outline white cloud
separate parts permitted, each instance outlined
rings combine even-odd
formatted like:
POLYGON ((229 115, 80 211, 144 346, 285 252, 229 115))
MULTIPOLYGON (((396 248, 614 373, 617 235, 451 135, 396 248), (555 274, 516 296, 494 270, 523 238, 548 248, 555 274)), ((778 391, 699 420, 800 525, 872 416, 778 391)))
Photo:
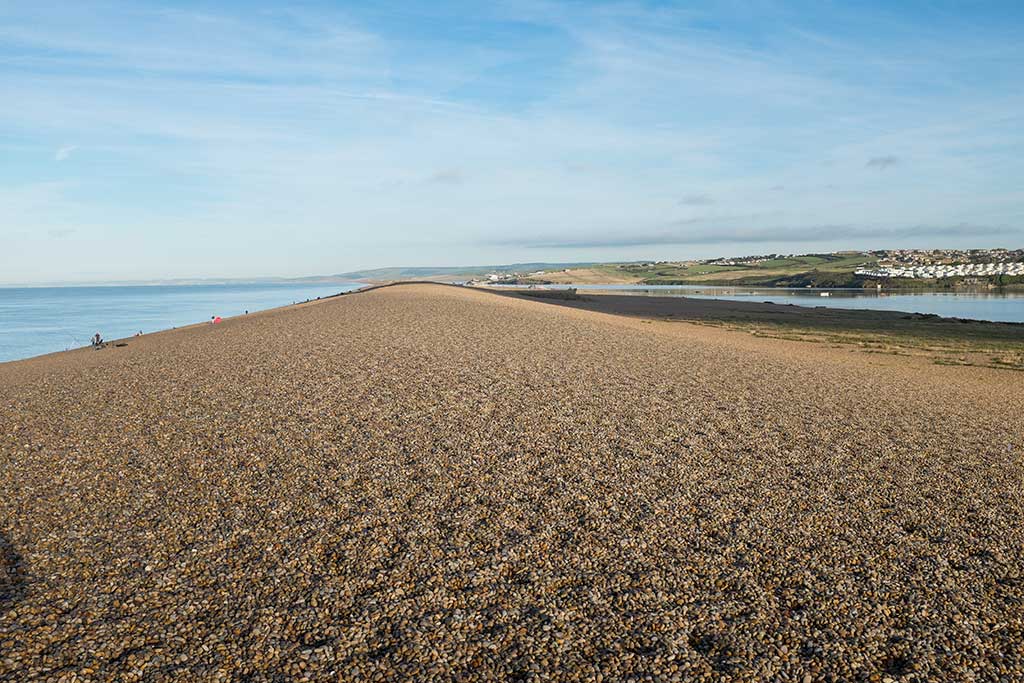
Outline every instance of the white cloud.
MULTIPOLYGON (((492 248, 507 234, 530 234, 534 245, 606 245, 608 251, 591 256, 616 259, 643 225, 650 243, 708 245, 720 228, 724 245, 737 235, 830 234, 819 226, 1021 225, 1024 208, 1013 181, 1020 176, 1024 102, 1012 91, 963 93, 970 85, 954 70, 957 46, 915 44, 913 61, 904 60, 902 48, 779 27, 750 44, 686 24, 702 12, 655 10, 638 5, 570 6, 530 0, 452 20, 486 23, 488 11, 502 11, 520 31, 537 28, 557 46, 522 65, 525 51, 464 37, 478 35, 458 24, 443 44, 390 34, 387 20, 364 26, 349 16, 305 10, 241 13, 156 12, 114 2, 17 17, 20 8, 0 9, 0 40, 25 53, 0 62, 5 97, 20 106, 0 109, 0 131, 36 156, 69 140, 88 140, 88 156, 104 159, 75 185, 27 208, 27 196, 0 208, 0 215, 37 234, 74 224, 102 258, 101 230, 136 267, 171 268, 159 275, 299 275, 423 261, 515 260, 515 244, 492 248), (199 254, 241 253, 245 258, 210 260, 218 272, 197 272, 199 254), (913 87, 918 81, 954 83, 957 88, 913 87), (914 163, 890 171, 896 159, 914 163), (295 254, 281 259, 285 241, 295 254), (413 245, 438 244, 434 253, 413 245), (668 238, 656 226, 673 226, 668 238)), ((53 158, 65 162, 78 147, 64 145, 53 158)), ((64 265, 39 253, 27 262, 64 265)), ((884 229, 866 236, 883 242, 884 229)), ((957 236, 934 229, 936 239, 957 236)))
POLYGON ((55 161, 61 162, 68 159, 74 151, 78 149, 78 145, 66 145, 58 148, 54 156, 55 161))

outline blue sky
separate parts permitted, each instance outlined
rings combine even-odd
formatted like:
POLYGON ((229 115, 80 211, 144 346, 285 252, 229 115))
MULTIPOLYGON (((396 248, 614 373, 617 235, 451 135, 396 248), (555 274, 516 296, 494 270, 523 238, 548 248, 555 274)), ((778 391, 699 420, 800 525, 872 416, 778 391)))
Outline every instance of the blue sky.
POLYGON ((374 266, 702 257, 739 254, 905 246, 1024 246, 1024 5, 1016 2, 610 2, 402 3, 79 2, 0 3, 0 282, 326 274, 374 266))

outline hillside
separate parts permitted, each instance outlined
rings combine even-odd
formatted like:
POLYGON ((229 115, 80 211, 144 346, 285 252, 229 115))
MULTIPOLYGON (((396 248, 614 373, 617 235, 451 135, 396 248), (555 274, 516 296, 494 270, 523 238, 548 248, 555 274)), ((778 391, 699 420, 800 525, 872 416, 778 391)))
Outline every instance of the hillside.
POLYGON ((841 253, 837 254, 815 254, 780 258, 748 263, 737 262, 726 265, 697 261, 600 264, 583 269, 565 269, 545 273, 539 278, 557 283, 597 283, 602 281, 609 284, 624 283, 663 285, 684 284, 813 287, 861 287, 868 281, 854 274, 854 270, 860 267, 877 263, 876 258, 866 254, 841 253))
POLYGON ((561 263, 539 263, 518 263, 499 265, 487 265, 444 267, 421 266, 413 267, 394 267, 360 270, 338 274, 330 277, 347 280, 381 282, 420 278, 439 279, 461 279, 482 276, 491 273, 532 273, 540 271, 556 271, 566 269, 580 269, 593 264, 579 262, 561 263))

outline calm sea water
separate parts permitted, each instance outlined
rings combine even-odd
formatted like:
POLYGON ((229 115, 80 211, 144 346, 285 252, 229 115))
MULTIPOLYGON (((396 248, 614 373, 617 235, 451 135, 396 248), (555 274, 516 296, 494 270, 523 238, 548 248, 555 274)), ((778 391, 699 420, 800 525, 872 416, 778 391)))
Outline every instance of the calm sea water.
POLYGON ((882 310, 930 314, 969 319, 1024 323, 1024 292, 991 290, 979 291, 932 292, 915 290, 875 291, 856 289, 816 289, 756 288, 685 285, 548 285, 547 288, 560 288, 575 287, 581 290, 614 292, 620 294, 654 295, 765 302, 836 308, 882 310))
POLYGON ((363 285, 352 283, 336 284, 239 284, 215 285, 127 286, 0 288, 0 362, 88 345, 92 335, 98 332, 106 339, 128 337, 139 331, 146 333, 210 320, 215 315, 226 317, 276 307, 356 289, 363 285))

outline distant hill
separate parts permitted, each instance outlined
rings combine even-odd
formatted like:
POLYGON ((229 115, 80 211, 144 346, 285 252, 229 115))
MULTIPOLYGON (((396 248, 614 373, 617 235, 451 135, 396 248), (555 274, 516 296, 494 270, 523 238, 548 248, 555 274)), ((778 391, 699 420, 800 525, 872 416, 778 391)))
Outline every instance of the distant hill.
POLYGON ((875 264, 879 260, 870 254, 859 252, 842 252, 833 254, 809 254, 797 256, 784 256, 772 255, 697 261, 665 262, 639 262, 600 264, 581 269, 570 268, 567 272, 546 273, 536 278, 557 283, 602 283, 662 285, 716 285, 780 287, 864 287, 868 281, 854 273, 858 268, 875 264))
POLYGON ((488 265, 449 267, 403 267, 381 268, 347 272, 329 276, 333 279, 362 280, 391 280, 439 277, 456 278, 460 276, 472 277, 493 273, 504 273, 513 272, 524 273, 585 267, 595 264, 578 262, 566 263, 539 263, 517 263, 501 265, 488 265))
MULTIPOLYGON (((382 282, 397 280, 442 278, 452 280, 467 279, 493 273, 530 273, 540 271, 558 271, 589 266, 595 264, 578 262, 564 263, 537 263, 448 267, 396 267, 369 269, 329 275, 317 275, 293 277, 272 276, 237 278, 208 277, 204 278, 166 278, 147 280, 71 281, 60 281, 36 283, 31 286, 133 286, 156 285, 207 285, 290 284, 321 284, 350 283, 355 281, 382 282)), ((0 283, 0 287, 12 287, 25 286, 20 283, 0 283)))

